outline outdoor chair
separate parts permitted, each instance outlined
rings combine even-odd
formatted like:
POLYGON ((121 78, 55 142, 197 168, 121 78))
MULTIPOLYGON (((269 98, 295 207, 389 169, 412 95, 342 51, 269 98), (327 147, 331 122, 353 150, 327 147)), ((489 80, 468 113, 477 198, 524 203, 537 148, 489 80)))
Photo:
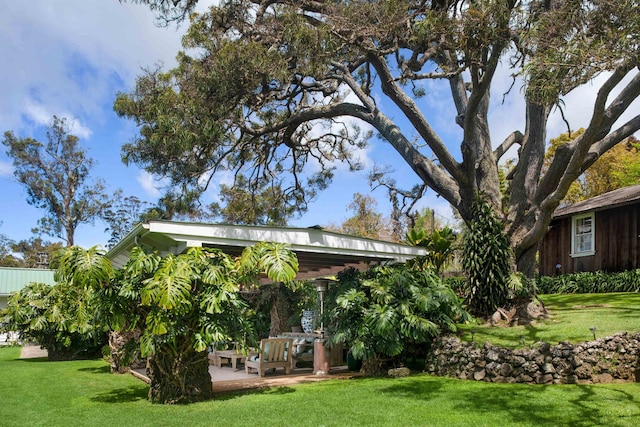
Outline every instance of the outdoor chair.
POLYGON ((261 339, 259 353, 246 359, 245 364, 245 369, 246 373, 250 373, 252 369, 256 370, 260 377, 264 377, 266 370, 268 369, 285 368, 285 374, 290 374, 293 367, 293 359, 292 355, 293 345, 293 340, 290 338, 267 338, 269 339, 261 339))

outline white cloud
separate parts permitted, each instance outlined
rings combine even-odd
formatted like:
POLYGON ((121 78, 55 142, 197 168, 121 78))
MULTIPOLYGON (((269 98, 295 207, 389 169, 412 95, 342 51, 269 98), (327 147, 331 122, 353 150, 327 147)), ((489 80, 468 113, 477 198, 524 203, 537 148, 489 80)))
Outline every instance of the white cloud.
POLYGON ((42 105, 28 98, 25 102, 24 115, 30 119, 38 125, 45 126, 49 126, 54 115, 62 119, 65 119, 71 134, 83 139, 87 139, 91 137, 92 131, 81 123, 79 119, 68 113, 56 113, 50 111, 42 105))
POLYGON ((165 185, 162 180, 158 180, 152 175, 145 171, 140 171, 136 179, 144 191, 149 197, 154 198, 158 198, 162 194, 160 189, 165 185))
POLYGON ((13 173, 13 167, 11 163, 3 161, 0 160, 0 176, 11 176, 13 173))
POLYGON ((30 0, 28 5, 24 2, 10 2, 3 6, 3 12, 0 16, 0 54, 3 59, 3 77, 0 81, 0 122, 5 127, 16 131, 30 127, 26 119, 42 122, 44 113, 70 112, 64 115, 75 116, 82 124, 77 130, 86 134, 88 120, 101 121, 113 102, 114 91, 133 87, 134 78, 144 68, 163 60, 170 67, 180 46, 180 39, 186 25, 178 32, 170 28, 157 28, 154 24, 154 16, 147 6, 111 1, 87 0, 80 2, 73 0, 30 0), (33 105, 40 107, 34 111, 33 105))

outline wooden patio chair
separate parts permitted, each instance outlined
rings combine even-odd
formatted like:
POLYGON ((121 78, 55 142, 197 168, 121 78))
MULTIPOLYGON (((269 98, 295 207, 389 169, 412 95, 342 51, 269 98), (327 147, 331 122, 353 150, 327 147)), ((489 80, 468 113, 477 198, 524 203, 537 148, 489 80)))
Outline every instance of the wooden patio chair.
POLYGON ((255 356, 246 359, 245 364, 245 369, 246 373, 250 373, 252 369, 256 369, 260 377, 264 377, 266 370, 269 369, 284 368, 287 375, 290 374, 293 366, 293 359, 292 355, 293 347, 293 340, 290 338, 269 338, 261 340, 259 353, 255 356))

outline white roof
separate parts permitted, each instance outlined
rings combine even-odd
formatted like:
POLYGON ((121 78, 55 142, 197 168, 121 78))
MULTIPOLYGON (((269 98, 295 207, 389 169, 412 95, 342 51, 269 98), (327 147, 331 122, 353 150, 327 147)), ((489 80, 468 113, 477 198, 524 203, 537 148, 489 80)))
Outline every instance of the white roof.
POLYGON ((426 254, 425 249, 403 244, 351 236, 322 230, 318 227, 304 228, 281 228, 277 227, 195 223, 168 221, 152 221, 138 225, 106 254, 117 268, 123 266, 129 258, 130 251, 137 246, 158 250, 162 255, 170 253, 180 254, 190 247, 216 247, 231 255, 239 255, 245 247, 261 242, 286 243, 296 254, 300 265, 298 279, 320 277, 337 272, 349 266, 364 268, 369 263, 378 263, 386 261, 402 262, 426 254))

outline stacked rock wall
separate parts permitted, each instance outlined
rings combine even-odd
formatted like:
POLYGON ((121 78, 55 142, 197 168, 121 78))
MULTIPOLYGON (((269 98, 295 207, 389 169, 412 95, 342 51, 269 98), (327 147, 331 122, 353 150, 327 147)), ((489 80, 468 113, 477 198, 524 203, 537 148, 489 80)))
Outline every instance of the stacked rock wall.
POLYGON ((474 343, 462 342, 456 337, 448 336, 437 339, 427 357, 426 372, 436 375, 491 382, 543 384, 556 384, 571 383, 586 384, 619 381, 640 381, 640 333, 620 333, 612 336, 578 344, 563 342, 553 346, 546 343, 537 343, 531 348, 512 349, 493 346, 490 342, 480 347, 474 343))

